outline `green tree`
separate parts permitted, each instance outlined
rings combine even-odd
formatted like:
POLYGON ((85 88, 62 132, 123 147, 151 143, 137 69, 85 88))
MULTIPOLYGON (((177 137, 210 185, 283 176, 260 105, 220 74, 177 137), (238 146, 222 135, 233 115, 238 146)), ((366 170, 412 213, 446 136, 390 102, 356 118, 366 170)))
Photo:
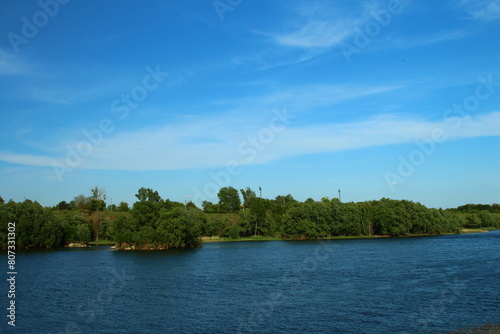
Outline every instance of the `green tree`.
POLYGON ((138 191, 138 192, 135 196, 137 197, 140 202, 148 201, 153 202, 160 202, 161 198, 157 191, 154 191, 153 189, 141 187, 138 191))
POLYGON ((316 230, 316 225, 311 216, 313 212, 312 205, 315 203, 308 202, 303 203, 297 203, 289 207, 284 215, 283 214, 282 229, 283 237, 292 239, 313 238, 317 238, 318 234, 316 230))
POLYGON ((162 203, 158 203, 150 201, 136 201, 133 205, 131 212, 132 216, 135 220, 138 226, 141 227, 147 225, 152 226, 157 219, 158 219, 160 215, 160 211, 162 208, 162 203))
POLYGON ((105 211, 106 207, 105 201, 104 200, 91 198, 90 200, 85 207, 89 212, 96 212, 101 211, 99 212, 105 211))
POLYGON ((219 190, 218 194, 220 210, 225 212, 238 211, 240 208, 241 202, 238 191, 233 187, 224 187, 219 190))
POLYGON ((88 217, 84 214, 80 212, 74 211, 62 211, 58 213, 57 217, 61 226, 63 227, 65 236, 65 243, 76 242, 83 241, 78 239, 78 226, 82 225, 89 229, 89 221, 88 217))
POLYGON ((93 187, 95 188, 91 188, 91 194, 93 194, 89 197, 94 200, 98 200, 105 201, 106 199, 106 194, 104 188, 100 188, 97 186, 93 187))
POLYGON ((81 224, 77 226, 76 233, 76 239, 78 242, 82 242, 85 244, 86 244, 91 241, 91 232, 87 224, 81 224))
POLYGON ((70 204, 69 205, 66 201, 62 201, 58 203, 56 207, 57 210, 71 210, 72 208, 70 204))
POLYGON ((194 209, 199 210, 199 209, 194 202, 190 201, 188 203, 187 201, 185 208, 186 206, 186 210, 192 210, 194 209))
POLYGON ((478 216, 477 214, 468 214, 466 218, 466 222, 465 227, 472 228, 477 228, 481 227, 481 221, 478 216))
POLYGON ((251 212, 251 217, 253 221, 254 219, 255 228, 253 233, 254 235, 263 234, 266 232, 268 226, 266 226, 266 217, 267 219, 266 210, 266 202, 260 199, 255 199, 252 205, 251 212))
POLYGON ((484 210, 479 212, 478 217, 481 222, 481 226, 484 227, 490 227, 495 226, 494 218, 492 214, 489 212, 484 210))
POLYGON ((206 222, 203 227, 202 235, 207 236, 222 236, 226 229, 232 224, 231 217, 227 215, 217 214, 205 214, 206 222))
POLYGON ((201 242, 199 238, 201 235, 202 227, 205 222, 204 214, 199 210, 184 210, 179 207, 177 207, 170 211, 162 209, 160 213, 160 217, 156 223, 156 240, 157 244, 167 248, 187 248, 199 246, 201 242))
POLYGON ((121 215, 111 223, 109 234, 112 235, 113 242, 114 240, 118 245, 122 245, 124 243, 128 243, 133 244, 137 241, 135 236, 137 231, 137 227, 133 220, 129 215, 121 215))
POLYGON ((256 193, 248 187, 245 189, 240 189, 240 191, 243 197, 243 204, 245 209, 250 208, 257 198, 256 195, 256 193))
POLYGON ((90 198, 82 194, 75 196, 73 200, 70 204, 72 207, 80 211, 87 210, 87 205, 90 201, 90 198))
POLYGON ((218 205, 211 202, 205 200, 205 201, 202 202, 202 207, 204 212, 207 213, 217 213, 218 211, 218 205))
POLYGON ((117 210, 117 211, 124 212, 128 212, 130 210, 129 207, 128 203, 123 201, 121 202, 120 202, 118 207, 117 210))
POLYGON ((232 239, 238 239, 240 236, 240 228, 238 225, 234 224, 230 226, 227 231, 227 236, 232 239))

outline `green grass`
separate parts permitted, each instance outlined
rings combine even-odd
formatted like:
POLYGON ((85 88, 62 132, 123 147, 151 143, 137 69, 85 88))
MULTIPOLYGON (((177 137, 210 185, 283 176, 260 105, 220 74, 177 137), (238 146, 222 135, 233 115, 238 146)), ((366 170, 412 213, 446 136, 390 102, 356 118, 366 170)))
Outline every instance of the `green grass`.
POLYGON ((450 331, 449 334, 500 334, 500 324, 495 325, 487 324, 489 325, 485 325, 477 327, 470 327, 461 329, 457 331, 450 331))
MULTIPOLYGON (((294 238, 283 239, 279 237, 251 236, 247 237, 242 237, 234 239, 227 237, 215 237, 202 237, 202 242, 228 242, 251 241, 278 241, 282 240, 291 241, 296 241, 305 240, 303 241, 312 240, 318 240, 313 238, 307 239, 300 239, 302 238, 292 239, 294 238)), ((354 236, 333 236, 321 238, 317 238, 320 240, 333 240, 356 239, 361 239, 384 238, 397 238, 383 235, 356 235, 354 236)), ((428 236, 426 235, 414 234, 416 235, 408 235, 402 237, 413 237, 428 236)))
MULTIPOLYGON (((434 236, 439 234, 411 234, 399 237, 395 236, 379 235, 365 235, 343 236, 333 236, 315 239, 312 238, 308 239, 303 239, 299 238, 295 239, 291 238, 283 239, 279 237, 252 236, 246 237, 242 237, 234 239, 227 237, 216 237, 218 236, 210 237, 202 237, 202 242, 228 242, 251 241, 275 241, 284 240, 288 241, 313 240, 335 240, 358 239, 362 239, 385 238, 400 238, 413 237, 434 236)), ((443 233, 439 235, 453 234, 457 234, 455 233, 443 233)))
POLYGON ((483 227, 479 228, 462 228, 460 232, 461 233, 476 233, 487 232, 492 230, 496 230, 498 228, 494 227, 483 227))
POLYGON ((98 241, 92 241, 88 243, 89 245, 96 246, 102 246, 111 245, 115 245, 115 242, 114 242, 110 240, 100 240, 98 241))
POLYGON ((250 241, 271 241, 282 240, 281 238, 275 237, 254 236, 249 236, 251 237, 241 237, 236 239, 232 239, 228 237, 202 237, 203 242, 229 242, 250 241))
POLYGON ((335 240, 340 239, 338 240, 349 239, 362 239, 381 238, 389 238, 389 236, 375 235, 356 235, 354 236, 333 236, 324 238, 320 238, 320 239, 325 240, 335 240))
MULTIPOLYGON (((253 236, 249 237, 242 237, 235 240, 248 241, 269 241, 282 240, 281 238, 277 237, 272 237, 256 236, 253 236)), ((225 238, 225 239, 234 240, 236 239, 225 238)))

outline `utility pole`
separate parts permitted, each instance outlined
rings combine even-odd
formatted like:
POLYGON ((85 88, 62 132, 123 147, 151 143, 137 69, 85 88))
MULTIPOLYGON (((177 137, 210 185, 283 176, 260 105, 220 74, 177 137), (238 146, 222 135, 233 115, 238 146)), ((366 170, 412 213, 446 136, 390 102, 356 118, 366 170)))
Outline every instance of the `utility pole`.
POLYGON ((339 202, 341 202, 341 191, 342 190, 338 189, 338 195, 339 193, 338 198, 339 202))
POLYGON ((259 185, 260 196, 260 200, 262 197, 262 189, 259 185))

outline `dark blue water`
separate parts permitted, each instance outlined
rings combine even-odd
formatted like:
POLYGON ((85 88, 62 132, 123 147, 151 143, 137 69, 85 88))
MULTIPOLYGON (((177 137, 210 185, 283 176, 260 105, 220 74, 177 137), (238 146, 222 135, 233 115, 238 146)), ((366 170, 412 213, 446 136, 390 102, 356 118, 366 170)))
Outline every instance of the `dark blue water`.
MULTIPOLYGON (((416 238, 353 240, 340 240, 328 242, 250 242, 205 244, 202 248, 184 251, 160 252, 119 252, 104 248, 81 250, 29 251, 18 254, 16 329, 7 326, 7 319, 4 315, 0 332, 39 333, 289 333, 442 333, 466 326, 500 322, 500 230, 487 233, 416 238)), ((1 284, 3 309, 7 308, 6 281, 1 284)))

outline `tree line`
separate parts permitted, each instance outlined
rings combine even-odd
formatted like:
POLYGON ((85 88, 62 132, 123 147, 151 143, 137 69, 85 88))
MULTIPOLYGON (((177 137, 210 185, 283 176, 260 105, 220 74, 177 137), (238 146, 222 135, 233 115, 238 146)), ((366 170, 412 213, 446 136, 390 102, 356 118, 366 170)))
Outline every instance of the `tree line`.
POLYGON ((203 202, 200 209, 193 202, 181 203, 162 198, 156 190, 141 187, 136 194, 137 201, 129 208, 128 204, 123 202, 118 205, 106 205, 106 195, 103 189, 96 187, 91 189, 91 196, 79 195, 68 203, 63 201, 52 207, 44 207, 30 200, 17 203, 11 200, 6 203, 0 196, 0 242, 2 249, 7 247, 7 226, 9 222, 16 222, 16 245, 21 248, 42 248, 59 247, 74 243, 86 244, 91 241, 108 240, 115 242, 118 248, 153 249, 186 248, 200 246, 202 236, 212 236, 234 238, 253 236, 279 237, 286 240, 326 238, 336 236, 359 236, 382 235, 388 236, 431 235, 446 233, 458 233, 463 227, 472 228, 489 227, 500 228, 500 215, 497 211, 498 205, 468 205, 446 210, 428 208, 421 204, 405 200, 393 200, 384 198, 380 200, 354 203, 343 203, 336 199, 322 198, 319 202, 310 198, 303 202, 295 200, 292 195, 278 196, 273 199, 262 198, 249 188, 238 190, 232 187, 220 188, 217 203, 203 202))

